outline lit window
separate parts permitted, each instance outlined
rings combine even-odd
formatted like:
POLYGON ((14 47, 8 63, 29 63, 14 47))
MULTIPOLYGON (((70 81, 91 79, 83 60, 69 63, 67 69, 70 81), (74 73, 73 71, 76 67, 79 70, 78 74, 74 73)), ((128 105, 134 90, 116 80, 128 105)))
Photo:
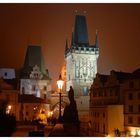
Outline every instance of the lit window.
POLYGON ((86 96, 88 95, 88 90, 89 92, 88 87, 83 87, 83 95, 86 96))

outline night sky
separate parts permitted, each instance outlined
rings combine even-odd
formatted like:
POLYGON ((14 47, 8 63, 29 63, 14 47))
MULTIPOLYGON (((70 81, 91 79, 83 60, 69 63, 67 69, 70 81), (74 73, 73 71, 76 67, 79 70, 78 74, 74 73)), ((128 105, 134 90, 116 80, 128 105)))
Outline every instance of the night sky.
POLYGON ((24 60, 27 47, 30 44, 36 44, 42 45, 42 48, 47 68, 49 69, 50 75, 53 80, 53 87, 56 83, 55 79, 56 80, 59 76, 60 70, 64 60, 64 52, 66 39, 67 37, 70 45, 71 41, 71 36, 72 30, 74 26, 75 12, 73 11, 78 10, 78 14, 83 14, 83 11, 87 11, 86 16, 88 29, 89 39, 90 44, 94 44, 95 38, 96 29, 98 29, 100 55, 98 61, 98 72, 101 73, 108 74, 112 69, 120 71, 132 72, 134 70, 140 67, 140 4, 62 4, 0 4, 0 67, 10 68, 14 68, 18 69, 22 67, 24 63, 24 60))

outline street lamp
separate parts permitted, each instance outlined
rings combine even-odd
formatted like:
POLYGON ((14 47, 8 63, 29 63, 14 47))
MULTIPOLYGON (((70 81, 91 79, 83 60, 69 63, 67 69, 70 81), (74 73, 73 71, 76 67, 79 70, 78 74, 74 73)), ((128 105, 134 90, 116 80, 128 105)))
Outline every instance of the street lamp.
POLYGON ((11 113, 12 106, 10 105, 8 105, 7 108, 6 113, 9 114, 11 113))
POLYGON ((60 123, 61 120, 61 93, 62 95, 61 91, 62 93, 62 89, 64 81, 63 82, 62 78, 60 73, 59 78, 57 82, 58 87, 59 91, 59 104, 60 102, 59 107, 59 118, 58 119, 60 123))

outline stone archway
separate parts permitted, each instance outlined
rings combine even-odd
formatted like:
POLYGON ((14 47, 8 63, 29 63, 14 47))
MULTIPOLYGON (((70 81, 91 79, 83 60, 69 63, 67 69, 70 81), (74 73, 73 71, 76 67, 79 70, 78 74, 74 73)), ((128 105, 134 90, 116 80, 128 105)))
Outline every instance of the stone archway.
MULTIPOLYGON (((59 114, 59 102, 57 102, 54 106, 53 104, 52 111, 53 109, 53 114, 54 118, 57 118, 58 120, 59 114)), ((63 116, 65 106, 69 104, 68 103, 63 101, 61 103, 61 115, 63 116)))

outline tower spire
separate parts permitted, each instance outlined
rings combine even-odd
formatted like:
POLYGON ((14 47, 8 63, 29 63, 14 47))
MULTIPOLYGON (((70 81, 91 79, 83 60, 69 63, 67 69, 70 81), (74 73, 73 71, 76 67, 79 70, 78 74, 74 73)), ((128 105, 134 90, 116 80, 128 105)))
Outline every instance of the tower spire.
POLYGON ((95 43, 95 47, 98 48, 99 47, 98 40, 98 30, 96 28, 96 34, 95 43))
POLYGON ((79 46, 88 46, 89 45, 88 34, 87 30, 86 17, 82 15, 76 15, 75 18, 75 25, 74 30, 74 34, 73 38, 74 36, 73 40, 74 38, 74 43, 79 46))
POLYGON ((68 39, 66 37, 66 41, 65 50, 65 55, 67 53, 69 48, 68 45, 68 39))
POLYGON ((72 37, 71 44, 71 48, 74 44, 74 34, 72 30, 72 37))
POLYGON ((68 41, 66 37, 66 42, 65 49, 65 53, 68 49, 68 41))

